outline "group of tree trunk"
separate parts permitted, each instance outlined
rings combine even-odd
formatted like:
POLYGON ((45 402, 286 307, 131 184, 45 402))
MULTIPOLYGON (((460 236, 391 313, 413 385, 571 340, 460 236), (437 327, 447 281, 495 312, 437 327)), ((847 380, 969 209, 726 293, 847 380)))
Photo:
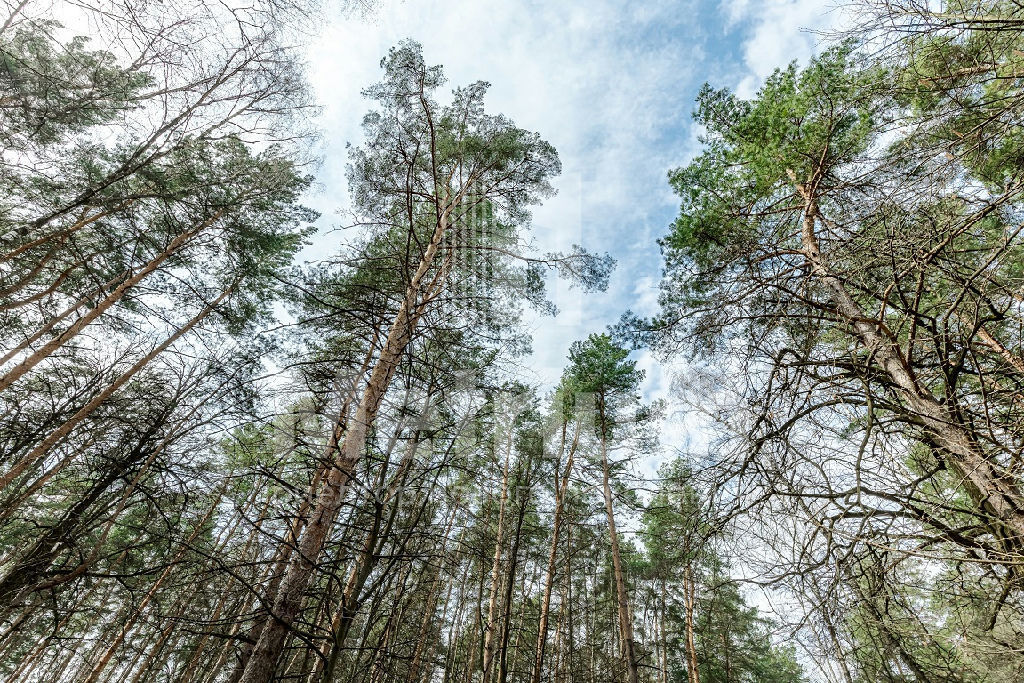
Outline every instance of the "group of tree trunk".
POLYGON ((589 291, 605 288, 614 260, 576 248, 566 255, 531 252, 528 209, 550 194, 560 161, 551 144, 485 108, 486 83, 472 83, 437 99, 446 77, 410 40, 389 51, 347 173, 355 223, 326 258, 297 264, 319 217, 300 203, 311 183, 309 100, 293 46, 315 8, 286 2, 228 3, 93 0, 54 6, 26 0, 7 4, 0 28, 0 407, 0 677, 7 681, 266 683, 272 681, 795 683, 811 676, 838 681, 1011 681, 1024 676, 1024 351, 1024 211, 1024 8, 1015 2, 863 3, 854 29, 802 69, 780 69, 751 100, 706 87, 697 102, 706 151, 670 176, 683 204, 663 243, 662 313, 571 344, 561 382, 547 394, 523 384, 517 369, 531 342, 521 323, 524 307, 552 312, 543 290, 550 271, 589 291), (645 404, 630 341, 691 358, 673 404, 645 404), (665 456, 656 477, 643 472, 666 416, 685 410, 711 436, 709 452, 665 456), (740 575, 783 606, 771 620, 749 603, 740 575))

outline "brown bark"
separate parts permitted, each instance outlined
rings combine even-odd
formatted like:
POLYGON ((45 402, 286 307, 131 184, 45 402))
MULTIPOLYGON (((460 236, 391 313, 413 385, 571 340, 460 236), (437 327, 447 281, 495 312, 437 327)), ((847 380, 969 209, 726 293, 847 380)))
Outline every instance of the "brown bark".
MULTIPOLYGON (((293 553, 307 521, 309 509, 314 505, 324 476, 329 470, 330 466, 320 466, 316 471, 300 507, 291 521, 288 533, 279 545, 273 560, 272 578, 264 594, 263 605, 255 616, 247 634, 247 638, 239 653, 231 675, 228 679, 229 683, 238 683, 244 674, 257 641, 271 617, 269 611, 290 564, 293 553)), ((334 429, 334 435, 342 432, 348 423, 350 408, 358 388, 358 378, 364 375, 372 360, 372 354, 377 341, 375 337, 360 367, 360 371, 354 379, 343 398, 334 429)))
MULTIPOLYGON (((168 623, 160 632, 139 662, 136 672, 129 683, 141 683, 153 674, 154 669, 158 670, 162 662, 166 661, 167 656, 166 650, 173 649, 172 646, 165 647, 178 625, 177 620, 183 614, 185 607, 184 600, 182 604, 176 611, 174 618, 167 619, 168 623)), ((131 666, 126 669, 131 671, 131 666)))
POLYGON ((68 227, 42 236, 21 245, 9 252, 0 255, 0 263, 6 262, 35 247, 40 246, 54 239, 64 240, 72 234, 94 222, 125 208, 135 200, 128 200, 110 209, 98 212, 90 216, 86 215, 87 209, 83 213, 83 217, 68 227))
POLYGON ((660 667, 660 672, 659 672, 661 683, 668 683, 668 665, 667 656, 668 648, 666 623, 667 607, 667 590, 665 578, 663 576, 660 582, 659 611, 659 633, 660 655, 659 661, 660 667))
POLYGON ((105 283, 82 295, 73 303, 47 321, 31 335, 9 350, 0 358, 0 366, 6 364, 52 330, 62 321, 93 299, 108 289, 117 285, 126 274, 122 273, 109 280, 105 283))
POLYGON ((501 586, 499 573, 502 553, 505 515, 508 493, 508 486, 512 446, 512 436, 510 432, 506 445, 505 459, 500 492, 499 507, 494 553, 490 575, 491 576, 488 609, 483 638, 483 655, 482 660, 483 682, 487 683, 490 678, 495 650, 495 630, 497 626, 497 601, 501 586))
MULTIPOLYGON (((79 609, 82 605, 87 604, 92 595, 98 590, 100 583, 96 582, 81 595, 73 609, 69 609, 66 614, 56 625, 52 632, 41 637, 31 651, 22 657, 10 675, 5 679, 3 683, 18 683, 25 680, 30 680, 29 674, 34 668, 53 640, 63 634, 68 625, 80 614, 79 609)), ((112 564, 118 565, 127 553, 122 553, 121 557, 112 564)))
POLYGON ((440 292, 447 270, 442 266, 428 283, 424 282, 433 264, 447 227, 450 206, 442 214, 430 243, 424 253, 407 289, 406 295, 397 313, 352 420, 344 434, 336 425, 327 444, 325 460, 332 463, 309 521, 298 544, 298 555, 290 564, 274 599, 271 614, 246 665, 241 679, 241 683, 265 683, 273 677, 285 638, 300 610, 303 595, 312 577, 323 548, 345 496, 352 475, 362 456, 368 435, 403 354, 411 340, 418 322, 429 303, 440 292))
POLYGON ((113 656, 121 646, 128 634, 143 614, 147 606, 157 594, 162 585, 170 575, 187 550, 190 543, 202 533, 205 524, 216 510, 220 502, 223 492, 220 492, 201 520, 197 522, 193 531, 183 544, 181 549, 170 562, 154 583, 136 608, 126 617, 117 633, 82 683, 96 683, 113 656))
POLYGON ((560 481, 558 471, 565 444, 567 424, 563 422, 559 455, 559 460, 556 464, 555 477, 555 493, 556 499, 553 520, 553 528, 543 595, 542 597, 534 664, 531 679, 532 683, 540 683, 546 646, 550 602, 555 573, 557 552, 565 492, 568 486, 580 432, 580 425, 577 421, 574 430, 574 434, 565 468, 560 481))
POLYGON ((0 491, 8 486, 30 466, 44 455, 113 394, 153 360, 175 342, 190 331, 213 311, 230 293, 235 285, 231 285, 187 323, 176 331, 133 365, 59 427, 46 436, 38 445, 22 458, 6 473, 0 479, 0 491))
MULTIPOLYGON (((388 537, 398 511, 397 497, 407 478, 407 474, 418 448, 421 436, 418 430, 410 442, 405 454, 386 491, 376 503, 376 511, 372 525, 366 536, 359 554, 350 569, 339 605, 331 624, 332 638, 325 645, 322 660, 326 662, 320 679, 325 683, 332 681, 339 654, 353 623, 360 603, 364 598, 360 595, 367 579, 377 563, 379 550, 378 541, 388 537), (395 501, 385 525, 383 518, 384 508, 390 501, 395 501)), ((382 467, 375 490, 380 491, 387 466, 386 462, 382 467)))
MULTIPOLYGON (((508 674, 507 654, 510 631, 513 595, 515 586, 515 577, 519 556, 519 551, 522 535, 522 528, 528 501, 528 493, 523 493, 518 513, 515 533, 510 551, 510 564, 507 576, 503 610, 503 623, 498 651, 498 662, 497 679, 498 683, 506 683, 508 674)), ((532 463, 527 462, 527 471, 532 463)))
POLYGON ((444 570, 447 564, 447 544, 458 510, 457 505, 452 511, 442 539, 442 552, 438 567, 435 572, 424 609, 414 650, 413 659, 408 672, 407 683, 416 683, 419 678, 419 670, 428 629, 430 624, 434 617, 438 587, 444 570))
POLYGON ((684 570, 683 583, 686 637, 686 647, 688 676, 690 683, 699 683, 700 677, 695 643, 694 630, 695 588, 691 565, 687 564, 684 570))
MULTIPOLYGON (((229 683, 237 683, 241 678, 255 647, 255 643, 270 617, 264 604, 273 600, 283 579, 296 545, 296 540, 300 537, 307 518, 307 513, 312 504, 325 470, 321 467, 316 470, 309 487, 300 507, 289 525, 288 532, 279 544, 263 579, 270 577, 269 583, 263 596, 258 596, 261 606, 255 610, 253 621, 246 635, 245 643, 238 654, 238 659, 228 679, 229 683)), ((346 412, 343 406, 342 413, 346 412)))
POLYGON ((1012 352, 1008 349, 988 332, 984 325, 978 326, 978 334, 984 344, 999 355, 1019 373, 1024 375, 1024 360, 1012 352))
POLYGON ((603 490, 613 564, 613 569, 616 592, 622 656, 626 663, 629 683, 638 683, 639 679, 632 620, 625 577, 622 565, 617 531, 615 524, 606 438, 602 432, 601 437, 602 471, 603 490))
POLYGON ((68 543, 82 524, 82 519, 86 512, 121 474, 116 469, 110 468, 72 505, 68 509, 57 522, 41 533, 32 545, 18 558, 6 557, 4 563, 11 567, 0 580, 0 606, 7 608, 18 601, 21 596, 37 587, 63 546, 68 543))
POLYGON ((795 175, 791 173, 797 190, 805 202, 801 238, 804 255, 816 276, 827 289, 837 313, 850 324, 859 339, 871 352, 905 402, 912 421, 923 428, 929 439, 938 450, 947 454, 945 459, 961 478, 967 491, 979 509, 991 518, 998 535, 1015 554, 1019 554, 1024 538, 1024 496, 1016 479, 994 464, 979 446, 974 435, 960 424, 947 405, 940 401, 925 387, 921 385, 895 340, 886 335, 884 326, 863 311, 847 290, 842 280, 831 271, 827 258, 821 251, 816 232, 817 220, 823 220, 815 191, 815 179, 806 184, 795 182, 795 175))
POLYGON ((567 522, 566 531, 566 564, 565 579, 566 583, 565 596, 565 605, 567 605, 567 642, 565 658, 568 663, 568 676, 570 683, 575 683, 575 669, 573 665, 573 658, 575 643, 575 617, 572 585, 573 571, 572 567, 573 551, 571 534, 573 529, 571 517, 567 522))
POLYGON ((175 254, 194 237, 212 225, 224 214, 225 210, 221 209, 194 228, 175 237, 166 248, 154 257, 135 273, 123 281, 102 300, 65 330, 13 367, 0 378, 0 391, 4 391, 43 360, 48 357, 77 335, 83 329, 119 301, 127 291, 139 283, 156 270, 169 258, 175 254))
MULTIPOLYGON (((448 683, 453 680, 455 663, 458 659, 458 650, 459 636, 463 631, 466 607, 468 603, 466 585, 471 562, 462 562, 463 566, 462 574, 459 583, 456 614, 454 620, 454 627, 449 631, 447 652, 445 659, 445 667, 442 679, 442 683, 448 683)), ((467 660, 472 650, 471 643, 467 651, 467 660)))
MULTIPOLYGON (((0 299, 12 296, 30 285, 57 253, 59 244, 53 247, 33 264, 31 268, 14 282, 0 290, 0 299)), ((22 300, 5 302, 0 305, 0 310, 11 310, 31 302, 45 295, 46 291, 34 294, 22 300)), ((73 265, 62 272, 47 289, 51 292, 76 269, 81 266, 88 257, 76 261, 73 265)))

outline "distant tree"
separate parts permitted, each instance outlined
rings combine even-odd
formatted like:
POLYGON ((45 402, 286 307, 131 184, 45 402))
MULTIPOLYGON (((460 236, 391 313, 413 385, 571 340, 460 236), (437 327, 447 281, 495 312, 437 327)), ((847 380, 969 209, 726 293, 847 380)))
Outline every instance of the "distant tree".
POLYGON ((639 398, 637 392, 644 373, 636 369, 636 363, 627 359, 629 351, 616 345, 608 334, 592 334, 584 341, 574 342, 570 350, 566 374, 569 386, 579 396, 578 400, 591 400, 590 415, 586 416, 597 439, 602 475, 602 486, 613 568, 622 654, 631 683, 637 683, 639 662, 633 629, 633 618, 615 518, 611 466, 609 452, 623 427, 635 422, 639 398))

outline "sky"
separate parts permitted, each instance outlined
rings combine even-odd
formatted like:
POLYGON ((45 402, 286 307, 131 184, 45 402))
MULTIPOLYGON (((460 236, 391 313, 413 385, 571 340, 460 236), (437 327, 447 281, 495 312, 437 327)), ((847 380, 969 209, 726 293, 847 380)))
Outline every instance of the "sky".
MULTIPOLYGON (((558 193, 534 211, 533 232, 539 253, 566 250, 576 243, 595 253, 610 252, 619 262, 605 293, 585 294, 552 277, 549 295, 561 312, 555 317, 530 317, 534 351, 523 363, 523 378, 547 388, 560 377, 570 343, 617 321, 627 308, 642 315, 655 313, 661 265, 657 239, 666 234, 679 206, 666 180, 669 169, 683 165, 700 151, 699 132, 692 118, 695 97, 704 82, 750 96, 775 68, 808 61, 823 32, 838 22, 835 0, 548 0, 383 0, 369 16, 328 12, 308 50, 309 79, 322 112, 317 122, 322 131, 319 190, 310 203, 323 213, 323 226, 344 225, 346 143, 361 143, 360 119, 370 106, 360 91, 381 78, 379 63, 389 48, 407 37, 422 43, 426 63, 443 65, 451 88, 478 80, 490 81, 488 111, 507 115, 520 127, 538 132, 558 150, 564 170, 555 183, 558 193)), ((634 355, 646 375, 643 390, 646 399, 669 397, 672 371, 643 350, 634 355)), ((325 232, 304 254, 311 260, 329 255, 337 242, 325 232)), ((679 429, 669 440, 686 439, 679 429)))

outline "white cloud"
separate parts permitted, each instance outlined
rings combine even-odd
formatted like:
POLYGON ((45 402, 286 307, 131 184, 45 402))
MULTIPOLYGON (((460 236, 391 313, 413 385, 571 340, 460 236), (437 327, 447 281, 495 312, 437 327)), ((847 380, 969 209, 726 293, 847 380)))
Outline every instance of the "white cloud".
MULTIPOLYGON (((456 6, 437 0, 415 2, 385 2, 372 22, 340 17, 328 23, 309 50, 312 86, 324 109, 320 123, 325 132, 324 163, 320 178, 326 191, 314 200, 317 208, 329 214, 345 204, 344 174, 345 142, 360 140, 359 121, 367 106, 359 91, 380 77, 378 63, 389 47, 409 36, 423 43, 426 61, 443 64, 451 86, 477 80, 490 81, 489 109, 507 114, 522 127, 537 131, 560 151, 564 174, 555 182, 560 193, 535 211, 535 239, 539 252, 565 250, 577 243, 597 252, 609 251, 621 261, 608 294, 586 295, 554 281, 551 294, 562 313, 555 319, 535 320, 534 366, 539 382, 550 383, 558 378, 570 342, 615 321, 636 295, 649 300, 651 295, 636 291, 636 264, 630 263, 630 250, 650 246, 675 202, 665 183, 665 170, 682 161, 689 138, 664 139, 669 127, 688 124, 694 66, 702 61, 698 44, 662 36, 653 44, 642 37, 680 19, 679 3, 659 2, 637 5, 609 0, 583 4, 483 1, 456 6)), ((308 253, 312 259, 333 250, 332 237, 321 238, 308 253)), ((659 263, 644 263, 643 282, 653 285, 659 263)))
POLYGON ((736 86, 737 93, 743 97, 750 97, 770 74, 777 68, 783 67, 795 60, 804 64, 813 54, 822 34, 836 27, 843 15, 837 0, 764 0, 754 3, 744 0, 725 0, 724 5, 731 23, 748 22, 753 27, 743 46, 744 65, 747 71, 736 86))
MULTIPOLYGON (((535 239, 539 252, 569 249, 574 242, 594 251, 612 253, 620 262, 607 293, 587 295, 552 279, 551 296, 562 312, 555 318, 530 318, 535 352, 527 363, 535 381, 549 386, 559 379, 570 342, 614 323, 625 309, 654 314, 661 263, 654 240, 666 232, 677 203, 666 181, 666 170, 685 163, 697 150, 696 132, 690 117, 693 97, 702 82, 725 72, 745 94, 751 94, 772 70, 795 59, 805 62, 815 47, 815 31, 832 26, 831 0, 726 0, 708 15, 707 5, 659 0, 643 3, 607 0, 579 3, 497 0, 457 3, 434 0, 385 0, 372 20, 338 16, 328 21, 308 51, 312 84, 321 106, 325 161, 319 178, 325 191, 313 201, 329 217, 345 205, 345 142, 360 142, 360 121, 368 106, 359 91, 380 78, 379 60, 390 47, 406 37, 421 41, 427 62, 443 64, 451 86, 484 79, 492 84, 488 106, 547 138, 560 152, 564 174, 555 182, 560 193, 535 211, 535 239), (710 44, 709 23, 722 24, 721 42, 743 38, 740 63, 721 63, 725 45, 710 44)), ((645 353, 637 356, 648 375, 644 393, 650 398, 668 397, 671 372, 645 353)), ((335 249, 336 235, 322 235, 307 253, 310 258, 325 256, 335 249)), ((675 426, 674 446, 687 438, 684 426, 675 426)))

